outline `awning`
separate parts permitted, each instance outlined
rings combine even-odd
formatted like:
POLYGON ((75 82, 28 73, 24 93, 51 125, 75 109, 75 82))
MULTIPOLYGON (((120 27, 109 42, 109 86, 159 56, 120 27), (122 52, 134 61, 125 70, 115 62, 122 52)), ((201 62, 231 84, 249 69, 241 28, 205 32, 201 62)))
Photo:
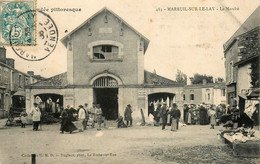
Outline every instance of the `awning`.
POLYGON ((242 93, 238 95, 240 97, 244 99, 258 98, 260 95, 260 88, 255 88, 257 89, 249 90, 249 93, 246 94, 242 93))
POLYGON ((260 88, 255 89, 251 90, 247 96, 249 98, 258 98, 260 95, 260 88))
POLYGON ((24 96, 25 98, 25 91, 24 91, 21 90, 16 92, 12 95, 15 96, 24 96))
POLYGON ((242 93, 238 95, 240 97, 244 99, 247 99, 247 95, 246 95, 242 93))

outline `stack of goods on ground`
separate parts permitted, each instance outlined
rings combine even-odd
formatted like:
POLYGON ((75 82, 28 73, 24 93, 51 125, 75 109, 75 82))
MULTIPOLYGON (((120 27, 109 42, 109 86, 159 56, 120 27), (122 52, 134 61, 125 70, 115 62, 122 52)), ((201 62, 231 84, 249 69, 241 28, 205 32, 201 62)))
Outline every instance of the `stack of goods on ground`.
POLYGON ((41 119, 41 123, 45 124, 49 124, 56 123, 60 121, 59 119, 54 117, 53 114, 45 112, 43 113, 42 114, 41 119))
POLYGON ((241 127, 233 130, 225 130, 221 131, 220 135, 226 138, 231 142, 233 143, 234 142, 240 142, 244 143, 248 141, 256 141, 260 140, 260 132, 258 131, 253 130, 255 129, 241 127))
POLYGON ((258 119, 253 119, 255 118, 249 116, 248 114, 243 111, 242 111, 237 108, 234 108, 228 112, 230 114, 226 114, 222 116, 221 120, 224 124, 223 126, 226 130, 221 131, 220 135, 225 141, 227 143, 231 144, 233 149, 233 153, 235 156, 246 157, 260 157, 260 134, 259 130, 255 130, 254 127, 256 126, 256 122, 258 122, 258 119))

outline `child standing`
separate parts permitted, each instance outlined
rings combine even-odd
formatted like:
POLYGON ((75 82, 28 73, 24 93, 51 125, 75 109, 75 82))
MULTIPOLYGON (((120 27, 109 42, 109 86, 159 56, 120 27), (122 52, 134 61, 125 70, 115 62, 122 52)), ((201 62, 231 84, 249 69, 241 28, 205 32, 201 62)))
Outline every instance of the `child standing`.
POLYGON ((20 116, 21 120, 21 128, 25 128, 26 118, 27 114, 25 110, 25 109, 21 112, 20 116))

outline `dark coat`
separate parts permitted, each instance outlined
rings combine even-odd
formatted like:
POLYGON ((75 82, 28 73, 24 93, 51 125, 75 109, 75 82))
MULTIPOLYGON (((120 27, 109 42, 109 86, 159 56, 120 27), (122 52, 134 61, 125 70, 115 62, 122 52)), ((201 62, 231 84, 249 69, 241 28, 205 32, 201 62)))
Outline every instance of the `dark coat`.
POLYGON ((78 129, 76 127, 72 122, 73 115, 73 111, 66 109, 62 111, 61 116, 62 119, 61 126, 60 130, 63 131, 67 132, 71 132, 78 129))
POLYGON ((131 121, 132 119, 132 111, 131 107, 126 107, 124 114, 125 118, 125 121, 131 121))
POLYGON ((167 115, 167 110, 165 105, 161 107, 159 112, 161 117, 166 117, 167 115))
POLYGON ((176 119, 180 119, 181 115, 180 110, 178 109, 176 109, 172 111, 171 110, 170 114, 172 118, 176 119))

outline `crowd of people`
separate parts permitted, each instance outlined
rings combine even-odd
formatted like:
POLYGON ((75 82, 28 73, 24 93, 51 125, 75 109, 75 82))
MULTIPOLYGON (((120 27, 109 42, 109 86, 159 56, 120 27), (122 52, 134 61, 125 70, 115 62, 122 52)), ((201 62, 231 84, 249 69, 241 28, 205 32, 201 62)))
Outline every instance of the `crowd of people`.
MULTIPOLYGON (((223 105, 218 105, 220 106, 202 104, 196 105, 183 105, 183 123, 187 125, 206 125, 210 124, 212 129, 214 129, 214 126, 220 123, 224 123, 224 126, 229 126, 229 124, 236 125, 237 122, 240 127, 239 121, 243 115, 237 108, 233 108, 226 111, 226 107, 223 105)), ((80 132, 87 130, 87 126, 94 128, 97 122, 97 130, 101 130, 102 122, 106 128, 106 120, 104 116, 101 108, 99 104, 94 103, 90 109, 87 103, 83 105, 79 105, 77 109, 73 108, 73 106, 67 105, 65 109, 61 108, 60 118, 61 122, 61 126, 60 129, 61 133, 67 132, 71 133, 76 130, 80 132)), ((167 106, 166 102, 159 103, 149 103, 148 114, 148 119, 152 120, 154 126, 162 126, 162 130, 165 130, 166 125, 171 126, 171 131, 177 131, 179 127, 179 121, 181 117, 181 113, 178 107, 174 102, 171 106, 167 106)), ((124 128, 132 126, 133 120, 132 114, 133 112, 132 107, 129 103, 125 109, 123 116, 119 115, 117 121, 117 128, 124 128)), ((39 125, 41 129, 41 119, 42 115, 41 110, 38 103, 34 103, 34 105, 30 113, 28 113, 32 116, 33 126, 33 130, 35 131, 39 130, 39 125)), ((21 127, 25 128, 27 114, 25 110, 20 114, 21 120, 21 127)))
MULTIPOLYGON (((206 125, 210 124, 211 125, 211 129, 214 129, 214 126, 219 124, 221 119, 222 115, 225 114, 225 110, 226 110, 224 105, 217 105, 219 106, 212 105, 208 105, 201 103, 203 104, 195 105, 191 104, 191 105, 184 104, 183 109, 183 123, 187 125, 206 125)), ((150 104, 149 102, 148 113, 149 117, 154 119, 154 125, 157 126, 162 125, 162 129, 164 130, 165 129, 165 125, 171 125, 171 130, 174 131, 178 130, 178 126, 179 120, 181 116, 181 113, 176 104, 174 102, 171 106, 167 106, 165 102, 159 103, 161 102, 151 102, 150 104)))
POLYGON ((210 123, 213 130, 214 126, 214 125, 218 125, 220 122, 222 115, 226 113, 225 112, 226 110, 224 105, 217 105, 219 106, 213 105, 208 105, 201 103, 203 104, 195 105, 186 105, 185 103, 183 108, 184 114, 184 123, 188 125, 206 125, 210 123))
POLYGON ((172 104, 172 106, 167 107, 167 106, 166 102, 158 103, 153 103, 153 102, 149 104, 148 111, 148 117, 153 118, 154 122, 153 124, 156 126, 158 126, 162 125, 162 130, 166 130, 165 129, 166 124, 171 125, 171 131, 177 131, 179 126, 179 120, 181 116, 181 113, 179 109, 178 108, 177 104, 172 104))
MULTIPOLYGON (((88 122, 92 128, 94 128, 96 123, 98 124, 97 129, 97 130, 101 130, 101 124, 103 123, 105 128, 106 125, 105 118, 99 104, 94 104, 94 102, 92 108, 88 108, 88 104, 86 102, 83 107, 83 105, 79 105, 77 109, 76 110, 73 106, 67 105, 65 109, 64 110, 61 106, 60 118, 61 122, 61 125, 60 129, 61 133, 67 132, 71 133, 76 130, 80 132, 82 132, 87 129, 88 122)), ((38 103, 33 103, 33 107, 29 113, 26 113, 26 111, 21 112, 20 117, 21 123, 21 127, 24 128, 28 121, 26 117, 29 115, 32 117, 33 129, 33 131, 38 131, 39 129, 39 125, 41 128, 42 116, 42 111, 38 103)), ((132 124, 131 121, 130 124, 132 124)))
POLYGON ((77 110, 76 110, 72 107, 69 105, 63 110, 62 111, 60 116, 61 120, 61 127, 60 129, 61 133, 68 132, 72 133, 73 131, 77 130, 80 132, 84 132, 82 131, 87 130, 87 126, 89 122, 90 123, 92 128, 94 128, 96 122, 98 125, 97 130, 101 130, 101 124, 104 123, 104 127, 106 126, 105 117, 104 119, 102 110, 99 104, 93 104, 92 108, 88 108, 88 104, 86 102, 83 107, 83 105, 79 105, 77 110), (72 121, 76 121, 75 122, 76 125, 74 125, 72 121))

